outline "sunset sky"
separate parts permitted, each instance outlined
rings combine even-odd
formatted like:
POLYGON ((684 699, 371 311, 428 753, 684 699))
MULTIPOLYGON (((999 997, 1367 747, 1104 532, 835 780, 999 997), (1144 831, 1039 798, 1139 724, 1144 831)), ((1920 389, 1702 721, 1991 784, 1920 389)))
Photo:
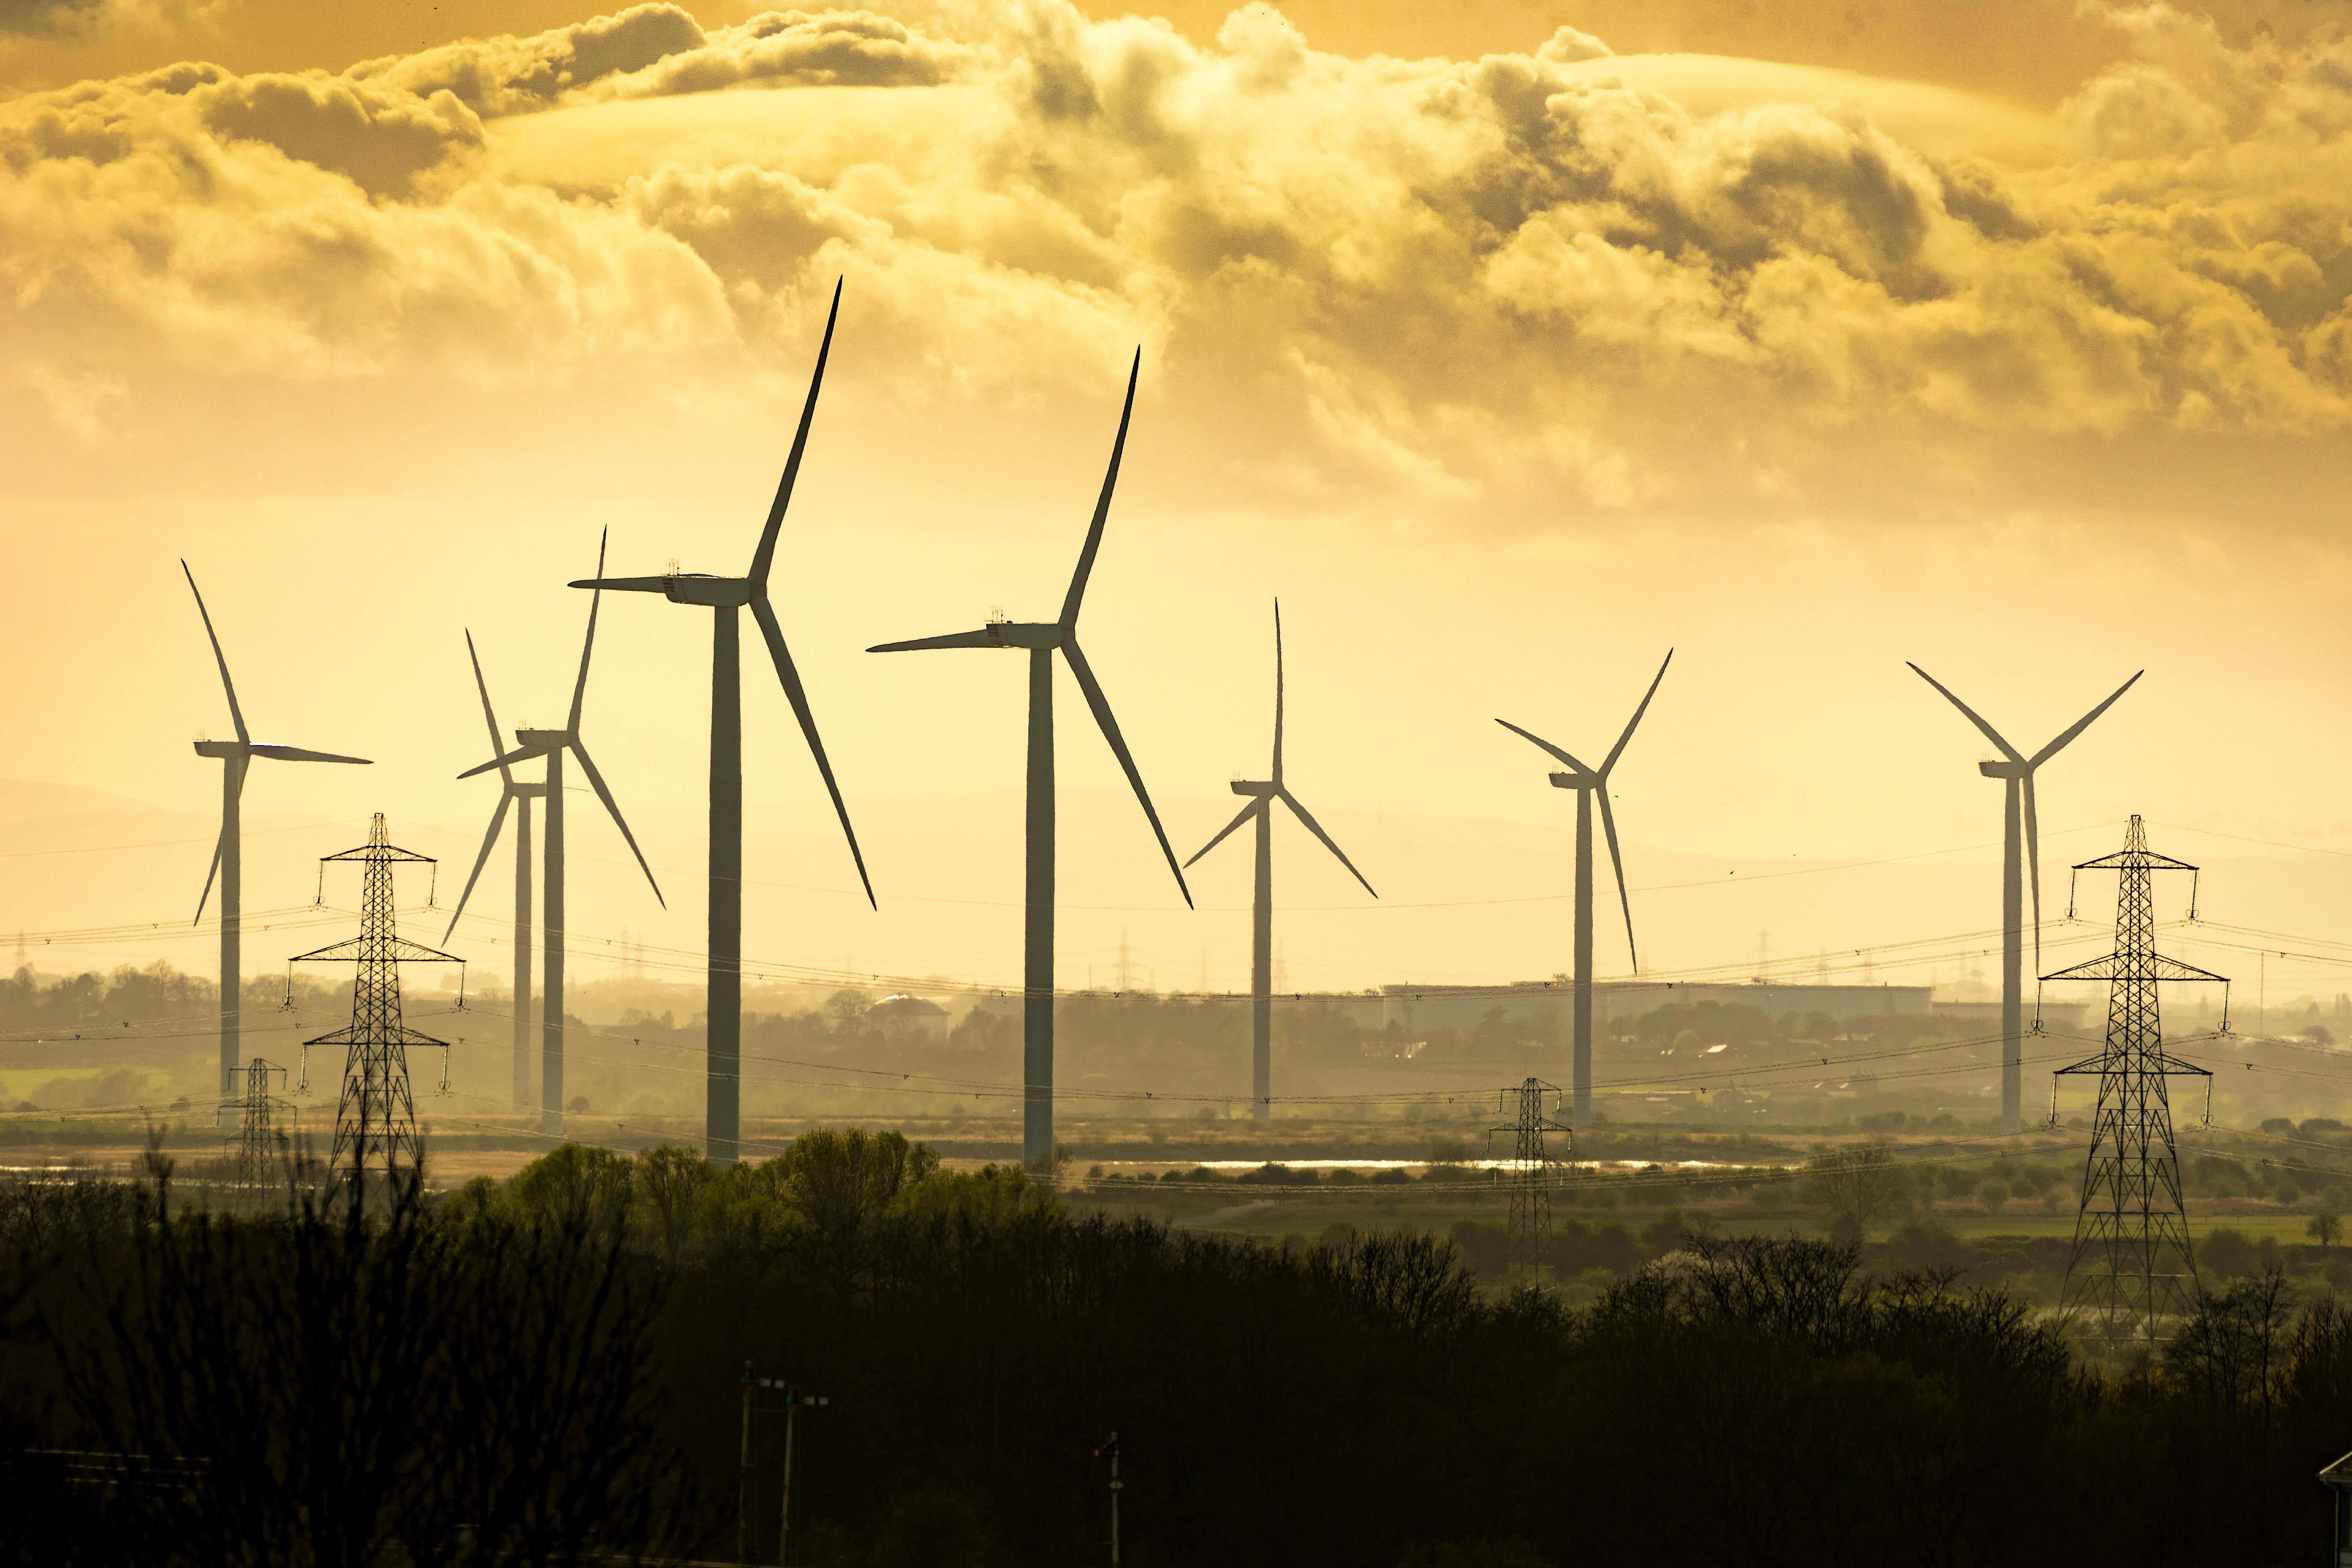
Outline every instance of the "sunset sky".
MULTIPOLYGON (((1675 662, 1615 783, 1645 962, 1693 969, 1777 955, 1991 928, 2000 799, 1969 727, 1904 666, 1916 659, 2032 751, 2142 668, 2143 681, 2043 775, 2046 863, 2110 849, 2134 810, 2184 858, 2268 857, 2221 900, 2243 926, 2325 934, 2352 912, 2344 858, 2279 847, 2351 846, 2352 594, 2352 2, 2132 6, 2042 0, 1177 5, 1143 16, 1046 0, 778 13, 730 5, 319 5, 302 0, 0 0, 0 494, 10 689, 0 934, 192 914, 219 775, 187 742, 231 730, 179 560, 204 585, 257 737, 379 759, 369 770, 257 764, 248 791, 247 908, 306 903, 315 855, 359 842, 371 810, 461 879, 496 790, 453 775, 489 755, 464 651, 472 628, 506 726, 561 721, 602 530, 614 573, 744 570, 791 437, 835 279, 842 317, 773 589, 882 897, 868 912, 775 680, 745 651, 751 952, 781 961, 1001 982, 1017 974, 1023 675, 1014 658, 861 650, 1059 605, 1140 346, 1134 431, 1083 621, 1087 648, 1182 856, 1233 815, 1225 781, 1266 766, 1276 595, 1287 633, 1292 782, 1393 906, 1377 911, 1301 832, 1276 842, 1294 986, 1517 978, 1566 969, 1565 795, 1502 716, 1596 760, 1671 647, 1675 662), (1830 872, 1733 892, 1732 872, 1921 855, 1900 879, 1830 872)), ((585 731, 669 896, 656 910, 589 796, 573 797, 581 930, 700 947, 709 617, 617 595, 605 599, 585 731)), ((1066 983, 1130 932, 1163 986, 1245 975, 1247 848, 1230 844, 1197 868, 1190 915, 1069 683, 1060 695, 1066 983)), ((203 944, 119 944, 75 960, 209 963, 203 944)), ((475 899, 495 937, 510 895, 502 852, 475 899)), ((299 944, 251 937, 253 973, 299 944)))

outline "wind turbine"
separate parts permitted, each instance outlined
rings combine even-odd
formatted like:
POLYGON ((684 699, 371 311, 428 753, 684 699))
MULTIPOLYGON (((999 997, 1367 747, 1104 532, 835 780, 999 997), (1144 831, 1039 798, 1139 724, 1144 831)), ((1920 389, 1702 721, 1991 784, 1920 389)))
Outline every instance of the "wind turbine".
POLYGON ((742 826, 740 610, 748 605, 759 625, 782 684, 833 802, 870 905, 874 895, 840 791, 820 740, 805 692, 768 596, 767 586, 782 525, 800 468, 825 368, 842 292, 837 283, 819 355, 793 445, 747 577, 727 578, 697 574, 604 579, 578 581, 572 587, 660 594, 675 604, 709 608, 714 621, 710 730, 706 1136, 708 1159, 724 1164, 738 1158, 740 1129, 740 1005, 742 826))
POLYGON ((1049 1169, 1053 1158, 1055 859, 1055 778, 1053 707, 1053 654, 1061 651, 1108 742, 1133 788, 1188 906, 1192 904, 1180 868, 1105 696, 1077 643, 1076 623, 1084 592, 1103 534, 1129 427, 1139 364, 1139 349, 1133 363, 1118 435, 1093 518, 1059 616, 1054 623, 991 622, 978 630, 876 646, 870 652, 962 648, 1020 648, 1028 652, 1026 856, 1024 994, 1024 1163, 1031 1171, 1049 1169))
MULTIPOLYGON (((499 834, 510 804, 517 811, 515 858, 513 948, 514 977, 512 1017, 513 1101, 516 1110, 527 1110, 530 1100, 529 1045, 531 1007, 532 912, 531 849, 532 801, 546 796, 544 784, 518 781, 503 757, 496 765, 504 786, 481 848, 445 934, 445 945, 450 938, 499 834)), ((492 748, 503 743, 469 629, 467 642, 492 748)))
POLYGON ((1284 783, 1284 687, 1279 600, 1275 601, 1276 688, 1271 779, 1265 781, 1234 781, 1233 793, 1252 798, 1237 816, 1185 864, 1188 868, 1249 820, 1255 823, 1252 963, 1253 1066, 1253 1119, 1262 1122, 1270 1118, 1270 1047, 1272 941, 1272 875, 1270 842, 1273 803, 1279 799, 1377 900, 1376 891, 1284 783))
POLYGON ((2002 993, 2002 1131, 2014 1131, 2021 1128, 2021 870, 2030 868, 2034 921, 2035 970, 2041 971, 2038 837, 2034 779, 2037 769, 2077 737, 2146 672, 2137 672, 2116 690, 2030 758, 2023 756, 1952 692, 1915 663, 1907 666, 1953 704, 2000 752, 2000 760, 1979 762, 1982 775, 2005 780, 2002 993))
POLYGON ((1553 786, 1578 792, 1573 903, 1574 934, 1572 1091, 1574 1125, 1583 1128, 1591 1125, 1592 897, 1592 803, 1597 796, 1625 918, 1631 965, 1638 973, 1638 962, 1620 848, 1607 787, 1608 780, 1656 691, 1673 655, 1671 648, 1639 706, 1599 769, 1589 768, 1567 752, 1517 726, 1496 721, 1567 765, 1568 771, 1549 773, 1553 786))
POLYGON ((236 1094, 235 1075, 239 1065, 241 1033, 241 795, 249 761, 257 757, 274 760, 371 765, 370 760, 252 741, 242 713, 221 645, 184 558, 180 562, 195 599, 221 675, 236 733, 235 741, 197 741, 194 745, 196 755, 222 760, 224 766, 222 829, 194 919, 199 922, 215 877, 221 883, 219 1059, 223 1097, 236 1094))
MULTIPOLYGON (((593 597, 578 675, 566 724, 562 729, 524 728, 513 732, 520 746, 458 775, 462 779, 498 769, 509 780, 513 763, 543 757, 546 768, 541 792, 546 806, 542 841, 545 924, 541 995, 541 1131, 558 1136, 563 1131, 565 922, 563 760, 567 751, 577 759, 583 773, 614 822, 665 909, 667 904, 644 857, 579 734, 600 597, 593 597)), ((507 797, 503 795, 473 871, 477 878, 496 837, 507 797)), ((604 547, 600 538, 599 574, 603 567, 604 547)), ((465 891, 469 895, 475 880, 470 876, 465 891)))

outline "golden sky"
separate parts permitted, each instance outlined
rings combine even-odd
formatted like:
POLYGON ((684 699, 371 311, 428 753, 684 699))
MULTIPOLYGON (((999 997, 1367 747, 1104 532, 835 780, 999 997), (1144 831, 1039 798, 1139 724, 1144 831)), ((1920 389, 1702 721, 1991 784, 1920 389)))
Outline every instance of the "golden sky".
MULTIPOLYGON (((982 978, 1014 970, 1021 680, 1011 661, 859 649, 1058 605, 1139 344, 1136 429, 1084 625, 1097 668, 1184 854, 1231 815, 1224 779, 1265 765, 1271 598, 1284 597, 1297 784, 1379 886, 1382 845, 1419 906, 1553 892, 1565 800, 1495 716, 1602 751, 1668 646, 1675 665, 1618 779, 1636 886, 1698 859, 1871 858, 1982 844, 2000 826, 1979 739, 1902 665, 1916 658, 2032 748, 2143 667, 2148 678, 2044 777, 2054 863, 2125 816, 2303 844, 2344 842, 2345 482, 2352 474, 2352 5, 2330 0, 2143 7, 2017 0, 1406 5, 1184 5, 1162 20, 1044 0, 796 13, 646 4, 609 16, 542 0, 334 7, 278 0, 0 0, 0 519, 10 569, 11 777, 100 790, 201 819, 218 786, 185 740, 227 722, 176 560, 205 584, 258 734, 381 759, 370 771, 257 767, 248 809, 334 819, 319 844, 253 852, 249 905, 299 902, 312 855, 383 808, 462 867, 488 806, 461 629, 473 627, 507 723, 559 717, 600 530, 618 572, 741 571, 782 458, 835 279, 845 280, 833 370, 780 561, 776 595, 874 865, 882 916, 845 900, 849 869, 774 685, 746 668, 755 880, 749 945, 982 978)), ((582 828, 587 925, 699 944, 705 623, 640 599, 606 603, 588 734, 672 895, 664 917, 626 880, 609 829, 582 828)), ((1064 688, 1065 874, 1097 907, 1065 920, 1072 963, 1131 925, 1168 969, 1237 983, 1246 945, 1229 913, 1186 917, 1135 813, 1107 754, 1064 688)), ((1291 926, 1302 984, 1511 976, 1566 967, 1561 907, 1486 902, 1479 917, 1402 908, 1291 926)), ((1778 920, 1787 951, 1990 926, 1993 887, 1981 874, 1895 909, 1836 897, 1636 905, 1661 963, 1730 963, 1778 920)), ((20 878, 0 918, 37 929, 193 901, 203 848, 20 878)), ((1277 852, 1301 900, 1346 901, 1303 836, 1277 852)), ((1223 849, 1199 877, 1204 907, 1244 901, 1247 857, 1223 849)))

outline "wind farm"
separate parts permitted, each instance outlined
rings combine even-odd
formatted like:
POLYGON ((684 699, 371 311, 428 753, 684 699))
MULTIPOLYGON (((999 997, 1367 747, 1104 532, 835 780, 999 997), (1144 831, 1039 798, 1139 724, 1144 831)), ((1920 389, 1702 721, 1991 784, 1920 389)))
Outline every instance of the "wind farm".
POLYGON ((2352 437, 2352 0, 1917 5, 1108 5, 310 7, 24 0, 0 13, 0 509, 11 757, 0 784, 0 1542, 26 1563, 682 1563, 1648 1568, 1653 1563, 2315 1563, 2352 1545, 2352 818, 2343 808, 2352 437))

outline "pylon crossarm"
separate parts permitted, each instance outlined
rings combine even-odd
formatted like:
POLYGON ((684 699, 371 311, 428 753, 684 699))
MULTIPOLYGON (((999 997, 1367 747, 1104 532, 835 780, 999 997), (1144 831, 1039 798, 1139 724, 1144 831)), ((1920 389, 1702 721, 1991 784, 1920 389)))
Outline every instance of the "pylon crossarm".
POLYGON ((2062 970, 2038 976, 2042 982, 2074 979, 2098 980, 2113 980, 2118 976, 2116 954, 2109 953, 2062 970))
POLYGON ((431 863, 435 858, 388 845, 379 846, 370 845, 321 858, 321 863, 380 859, 400 862, 431 863))
POLYGON ((2075 1064, 2053 1070, 2053 1078, 2071 1075, 2094 1075, 2105 1070, 2108 1059, 2105 1053, 2085 1058, 2075 1064))
POLYGON ((2157 1071, 2168 1076, 2199 1076, 2210 1079, 2214 1076, 2211 1070, 2160 1051, 2147 1053, 2151 1067, 2157 1071))
POLYGON ((2156 971, 2153 978, 2164 982, 2193 982, 2198 981, 2226 984, 2227 978, 2163 954, 2152 954, 2156 971))

